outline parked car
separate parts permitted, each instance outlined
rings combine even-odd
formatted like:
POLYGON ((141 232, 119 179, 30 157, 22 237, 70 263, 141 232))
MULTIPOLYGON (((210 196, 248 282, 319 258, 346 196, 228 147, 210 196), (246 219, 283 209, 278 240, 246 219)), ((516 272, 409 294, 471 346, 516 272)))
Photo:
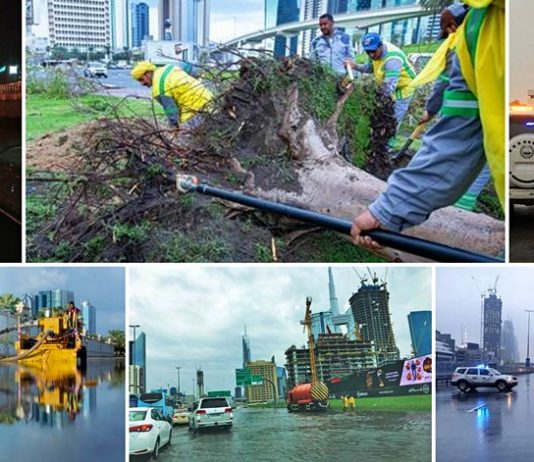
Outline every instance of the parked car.
POLYGON ((129 409, 129 455, 145 455, 149 454, 153 459, 157 459, 161 447, 171 443, 172 433, 172 426, 168 419, 156 408, 142 408, 138 407, 129 409))
POLYGON ((90 78, 98 77, 103 77, 107 78, 108 74, 107 68, 104 64, 96 62, 89 62, 84 69, 84 76, 90 78))
POLYGON ((187 425, 189 421, 189 415, 190 415, 189 411, 185 408, 180 408, 175 410, 173 414, 172 421, 173 425, 187 425))
POLYGON ((233 411, 226 398, 224 397, 210 397, 206 398, 201 398, 196 406, 192 411, 189 417, 189 429, 192 431, 198 431, 199 429, 211 427, 221 427, 230 430, 233 424, 233 411))
POLYGON ((451 379, 451 384, 456 386, 462 391, 475 390, 480 387, 495 387, 499 392, 509 391, 518 384, 517 378, 513 376, 501 374, 500 372, 492 368, 479 366, 480 367, 459 367, 455 369, 451 379))

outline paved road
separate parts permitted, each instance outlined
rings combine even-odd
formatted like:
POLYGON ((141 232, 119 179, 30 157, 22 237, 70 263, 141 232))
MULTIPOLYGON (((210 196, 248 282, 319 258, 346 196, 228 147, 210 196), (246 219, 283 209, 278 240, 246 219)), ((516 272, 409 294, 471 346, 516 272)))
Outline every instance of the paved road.
POLYGON ((510 216, 510 261, 515 262, 534 262, 534 206, 530 206, 516 205, 514 211, 510 216))
POLYGON ((180 460, 201 462, 216 461, 220 462, 241 461, 269 462, 274 461, 294 462, 351 461, 359 460, 367 462, 431 462, 431 413, 390 412, 330 412, 326 414, 290 414, 284 409, 242 409, 234 411, 234 426, 232 431, 202 432, 194 435, 184 426, 174 427, 171 447, 164 450, 159 459, 163 462, 180 460))
POLYGON ((482 389, 475 393, 460 394, 454 387, 437 392, 436 399, 436 462, 485 462, 526 461, 533 460, 532 423, 534 419, 534 375, 518 376, 519 384, 511 393, 500 393, 491 389, 482 389), (479 410, 472 410, 480 406, 479 410))

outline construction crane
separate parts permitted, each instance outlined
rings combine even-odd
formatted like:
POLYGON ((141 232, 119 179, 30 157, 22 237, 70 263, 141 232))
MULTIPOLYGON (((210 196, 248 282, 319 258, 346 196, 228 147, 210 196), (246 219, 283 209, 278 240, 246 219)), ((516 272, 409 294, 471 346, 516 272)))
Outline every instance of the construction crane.
POLYGON ((306 297, 306 308, 304 321, 300 322, 304 327, 304 331, 308 330, 307 331, 308 337, 308 343, 310 360, 311 376, 311 382, 313 383, 317 382, 316 358, 315 357, 315 342, 312 331, 311 307, 312 299, 311 297, 306 297))
POLYGON ((367 280, 368 279, 364 276, 361 276, 359 272, 353 267, 353 270, 356 274, 360 280, 361 284, 363 285, 367 280))

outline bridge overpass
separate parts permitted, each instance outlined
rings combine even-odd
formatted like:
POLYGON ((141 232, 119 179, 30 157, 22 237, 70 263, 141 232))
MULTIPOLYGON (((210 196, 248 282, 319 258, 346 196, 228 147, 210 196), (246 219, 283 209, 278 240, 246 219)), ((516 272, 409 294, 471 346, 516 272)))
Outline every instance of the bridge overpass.
MULTIPOLYGON (((417 17, 429 16, 431 14, 422 8, 419 4, 414 5, 404 5, 387 8, 379 8, 372 10, 363 10, 334 16, 337 24, 335 25, 346 28, 356 28, 365 29, 377 25, 389 23, 393 21, 409 19, 417 17)), ((224 44, 231 45, 242 46, 248 43, 259 43, 266 39, 272 38, 278 35, 291 38, 306 30, 318 28, 318 18, 314 18, 309 20, 289 23, 263 30, 261 30, 231 39, 224 44)))

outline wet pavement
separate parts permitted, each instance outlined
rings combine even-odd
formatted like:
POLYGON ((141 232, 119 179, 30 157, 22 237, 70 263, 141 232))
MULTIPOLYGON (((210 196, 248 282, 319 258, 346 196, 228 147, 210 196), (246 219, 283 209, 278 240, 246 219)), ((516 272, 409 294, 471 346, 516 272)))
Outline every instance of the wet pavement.
POLYGON ((518 376, 518 384, 511 393, 501 393, 488 387, 473 393, 459 393, 454 386, 439 391, 436 395, 436 450, 437 462, 492 462, 533 460, 534 447, 532 428, 531 424, 534 420, 534 375, 518 376))
POLYGON ((44 371, 16 365, 0 364, 0 446, 2 450, 1 460, 50 462, 77 460, 107 462, 123 461, 125 456, 124 443, 125 422, 124 361, 112 359, 101 360, 89 359, 86 374, 76 370, 50 370, 44 371))
POLYGON ((173 430, 172 445, 162 449, 159 460, 163 462, 178 460, 194 460, 198 462, 250 460, 261 462, 281 461, 288 462, 350 461, 359 460, 367 462, 431 462, 431 413, 389 412, 330 412, 323 414, 310 414, 288 413, 286 409, 262 409, 240 408, 234 411, 234 425, 232 430, 206 431, 195 434, 189 432, 187 426, 175 426, 173 430))
POLYGON ((510 262, 534 262, 534 211, 534 206, 515 205, 513 213, 510 213, 510 262))

